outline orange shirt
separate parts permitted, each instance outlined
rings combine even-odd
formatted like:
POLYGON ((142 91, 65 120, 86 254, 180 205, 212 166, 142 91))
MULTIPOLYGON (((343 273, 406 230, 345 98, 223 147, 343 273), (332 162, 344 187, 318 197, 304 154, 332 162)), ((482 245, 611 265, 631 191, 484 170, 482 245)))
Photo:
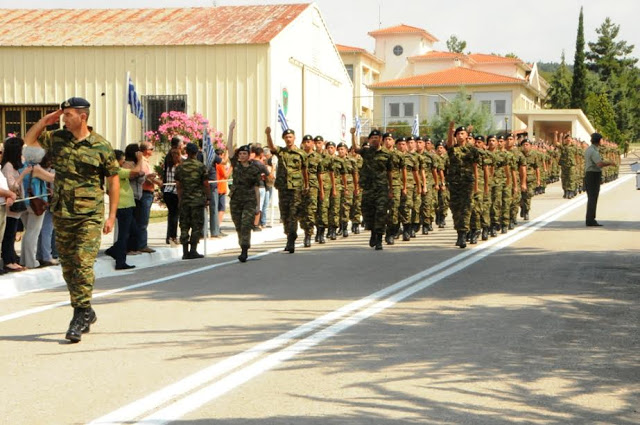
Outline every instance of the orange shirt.
POLYGON ((228 184, 226 180, 228 177, 228 166, 224 164, 220 163, 216 165, 216 177, 218 180, 218 194, 226 194, 228 191, 228 184), (224 179, 226 181, 220 181, 224 179))

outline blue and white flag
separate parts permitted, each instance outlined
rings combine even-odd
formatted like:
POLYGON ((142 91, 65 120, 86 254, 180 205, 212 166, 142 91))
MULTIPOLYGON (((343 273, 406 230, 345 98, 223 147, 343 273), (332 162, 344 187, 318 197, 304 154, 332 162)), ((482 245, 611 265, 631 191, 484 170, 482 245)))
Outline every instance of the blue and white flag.
POLYGON ((142 105, 135 90, 132 80, 129 77, 128 86, 128 104, 130 105, 131 111, 135 116, 141 120, 144 118, 144 113, 142 105))
POLYGON ((420 116, 416 115, 413 122, 412 129, 412 136, 417 137, 419 136, 419 117, 420 116))
POLYGON ((356 116, 355 121, 355 134, 356 138, 359 138, 361 134, 361 121, 359 116, 356 116))
POLYGON ((289 127, 287 123, 286 118, 280 104, 278 104, 277 111, 277 119, 281 126, 281 128, 283 132, 289 129, 289 127))
POLYGON ((213 162, 215 158, 215 149, 212 142, 211 138, 208 132, 207 127, 208 123, 204 121, 203 140, 203 151, 206 159, 205 163, 208 169, 214 166, 213 162))

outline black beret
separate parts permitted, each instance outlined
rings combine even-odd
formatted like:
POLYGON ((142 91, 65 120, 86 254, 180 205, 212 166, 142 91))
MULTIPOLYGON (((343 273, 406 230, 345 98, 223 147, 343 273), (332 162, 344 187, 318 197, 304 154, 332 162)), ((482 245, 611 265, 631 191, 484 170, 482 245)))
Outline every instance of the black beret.
POLYGON ((288 129, 286 130, 282 133, 282 137, 283 139, 286 135, 291 134, 295 135, 294 129, 293 131, 292 129, 288 129))
POLYGON ((474 138, 474 133, 470 132, 469 131, 467 138, 474 138))
POLYGON ((407 142, 408 139, 405 137, 399 137, 396 139, 396 143, 401 142, 407 142))
POLYGON ((364 142, 361 147, 364 149, 366 149, 370 148, 370 146, 369 142, 364 142))
POLYGON ((383 139, 389 137, 393 138, 393 134, 389 132, 387 132, 383 134, 382 137, 383 139))
POLYGON ((302 139, 302 141, 313 141, 313 137, 310 135, 305 135, 302 139))
POLYGON ((61 103, 60 108, 64 110, 64 109, 68 108, 79 109, 83 109, 90 108, 90 104, 86 99, 78 97, 73 97, 66 100, 67 101, 61 103))
POLYGON ((328 141, 327 143, 326 141, 325 147, 327 148, 332 146, 334 147, 336 146, 334 142, 328 141))
POLYGON ((374 136, 380 136, 381 134, 379 130, 375 129, 371 131, 368 137, 370 138, 374 136))
POLYGON ((505 136, 504 135, 500 135, 496 138, 499 140, 505 140, 505 136))
POLYGON ((484 143, 485 139, 484 136, 480 135, 476 135, 478 136, 475 136, 475 140, 479 141, 483 141, 484 143))
POLYGON ((321 141, 324 141, 324 138, 322 136, 319 135, 317 136, 313 139, 315 142, 321 141))
POLYGON ((520 146, 523 146, 525 143, 529 143, 530 145, 530 140, 527 138, 525 138, 520 142, 520 146))
POLYGON ((423 140, 421 136, 412 136, 412 138, 411 139, 416 141, 420 141, 423 140))
POLYGON ((514 137, 513 133, 507 133, 506 136, 508 138, 510 137, 514 137))
POLYGON ((187 154, 194 154, 198 153, 199 149, 197 145, 194 143, 188 143, 186 146, 186 150, 187 154))
POLYGON ((438 140, 435 144, 435 148, 436 147, 444 146, 444 142, 441 140, 439 142, 438 140))
POLYGON ((237 150, 237 152, 245 152, 250 153, 250 146, 248 145, 242 145, 244 146, 240 146, 237 150))
POLYGON ((603 138, 603 136, 601 134, 597 133, 593 133, 591 136, 591 143, 593 143, 598 144, 603 138))
POLYGON ((491 134, 487 136, 487 142, 490 139, 497 139, 497 136, 495 134, 491 134))
POLYGON ((465 126, 461 126, 457 128, 456 128, 454 132, 454 136, 458 134, 456 133, 462 132, 460 131, 464 131, 466 132, 467 130, 465 126))
POLYGON ((339 144, 338 142, 337 148, 342 148, 340 147, 348 148, 346 144, 344 142, 340 142, 339 144))
POLYGON ((425 136, 421 139, 425 141, 425 143, 429 143, 429 142, 433 143, 432 139, 428 136, 425 136))

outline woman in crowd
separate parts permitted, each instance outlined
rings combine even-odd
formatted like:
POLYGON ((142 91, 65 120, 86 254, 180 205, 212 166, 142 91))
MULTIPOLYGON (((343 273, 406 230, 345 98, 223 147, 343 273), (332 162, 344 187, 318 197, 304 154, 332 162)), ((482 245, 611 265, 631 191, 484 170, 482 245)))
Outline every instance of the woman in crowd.
MULTIPOLYGON (((228 151, 220 149, 216 149, 216 154, 222 157, 222 161, 220 164, 216 164, 216 168, 218 183, 218 194, 219 196, 218 205, 219 223, 222 224, 226 209, 226 205, 228 190, 228 184, 227 180, 230 174, 230 165, 228 155, 228 151)), ((221 232, 219 236, 225 236, 227 235, 221 232)))
MULTIPOLYGON (((139 144, 135 143, 127 145, 124 152, 124 161, 122 168, 133 170, 141 162, 141 158, 138 152, 141 152, 139 144)), ((129 178, 129 182, 132 189, 135 204, 139 207, 143 192, 142 186, 145 180, 145 176, 143 173, 129 178)), ((136 226, 132 225, 130 229, 129 238, 127 245, 127 255, 137 255, 142 254, 137 250, 139 235, 139 230, 136 222, 136 226)))
POLYGON ((182 157, 179 147, 176 146, 171 149, 165 160, 163 170, 163 198, 168 210, 166 241, 167 244, 173 243, 177 245, 177 231, 179 219, 179 211, 178 196, 175 181, 175 171, 178 165, 182 164, 182 157))
MULTIPOLYGON (((57 265, 59 263, 56 259, 57 255, 55 251, 55 245, 53 223, 51 210, 47 208, 45 212, 41 231, 39 236, 37 253, 36 257, 39 262, 41 267, 57 265)), ((55 177, 55 172, 52 167, 52 162, 50 153, 46 153, 39 166, 50 175, 52 180, 44 179, 47 186, 47 193, 53 193, 53 178, 55 177)), ((36 173, 35 169, 39 167, 34 167, 34 174, 36 173)))
MULTIPOLYGON (((23 184, 23 180, 26 175, 31 173, 32 167, 24 166, 22 160, 22 151, 23 141, 21 138, 13 137, 5 141, 1 166, 3 175, 5 176, 9 189, 16 194, 18 198, 24 198, 23 184)), ((26 208, 21 211, 18 210, 17 205, 24 202, 17 202, 14 207, 7 210, 7 216, 5 232, 2 242, 2 257, 5 271, 13 272, 26 270, 19 263, 19 258, 15 250, 15 239, 18 226, 20 219, 26 208)))
POLYGON ((123 168, 125 160, 125 154, 120 150, 114 150, 115 156, 120 166, 118 173, 120 185, 118 208, 116 217, 118 221, 118 238, 114 245, 105 251, 109 255, 116 260, 115 270, 125 270, 134 268, 135 266, 126 263, 127 245, 131 229, 136 227, 134 216, 135 203, 132 189, 129 180, 142 175, 144 177, 141 158, 143 153, 139 151, 135 154, 138 161, 133 169, 123 168))
MULTIPOLYGON (((26 211, 22 214, 21 218, 25 231, 22 238, 20 264, 28 268, 36 268, 41 265, 36 258, 39 237, 45 216, 43 211, 36 212, 33 207, 35 200, 26 200, 27 207, 26 211)), ((25 175, 23 185, 24 193, 26 197, 35 196, 48 203, 47 182, 53 182, 55 175, 46 171, 38 164, 43 160, 45 153, 44 148, 26 147, 23 149, 26 165, 33 169, 31 173, 25 175)))
POLYGON ((233 172, 232 177, 233 181, 230 193, 230 203, 231 213, 235 228, 238 235, 238 240, 242 251, 238 258, 240 262, 246 262, 250 246, 251 234, 254 224, 255 217, 260 213, 259 202, 260 196, 259 189, 259 185, 261 178, 261 170, 253 163, 249 160, 250 152, 250 148, 246 145, 237 149, 236 153, 231 159, 231 163, 233 167, 233 172))

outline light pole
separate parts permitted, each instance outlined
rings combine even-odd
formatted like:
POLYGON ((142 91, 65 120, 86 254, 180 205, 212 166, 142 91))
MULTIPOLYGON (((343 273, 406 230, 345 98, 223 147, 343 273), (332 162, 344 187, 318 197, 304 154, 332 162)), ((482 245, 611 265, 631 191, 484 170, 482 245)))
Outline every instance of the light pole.
POLYGON ((508 125, 509 117, 505 116, 504 121, 505 119, 505 134, 508 133, 508 125))

